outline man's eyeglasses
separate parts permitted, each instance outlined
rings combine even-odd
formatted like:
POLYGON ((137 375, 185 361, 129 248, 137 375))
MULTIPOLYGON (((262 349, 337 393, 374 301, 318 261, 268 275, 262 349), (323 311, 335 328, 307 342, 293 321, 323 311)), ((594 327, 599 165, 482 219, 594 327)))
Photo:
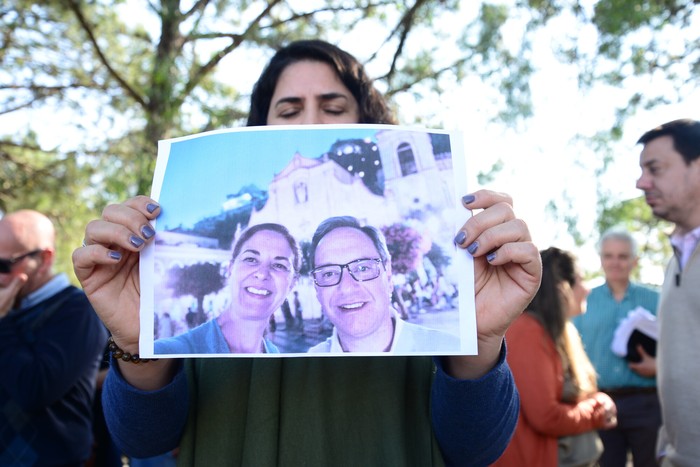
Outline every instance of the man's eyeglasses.
POLYGON ((10 273, 14 265, 19 262, 26 257, 34 255, 42 251, 42 249, 37 249, 27 253, 17 256, 13 258, 9 259, 0 258, 0 273, 5 274, 10 273))
POLYGON ((372 259, 358 259, 343 265, 334 264, 321 266, 311 271, 315 284, 321 287, 328 287, 337 285, 341 281, 344 267, 346 268, 353 279, 359 282, 367 281, 375 279, 380 275, 381 271, 380 265, 384 267, 383 262, 380 258, 374 258, 372 259))

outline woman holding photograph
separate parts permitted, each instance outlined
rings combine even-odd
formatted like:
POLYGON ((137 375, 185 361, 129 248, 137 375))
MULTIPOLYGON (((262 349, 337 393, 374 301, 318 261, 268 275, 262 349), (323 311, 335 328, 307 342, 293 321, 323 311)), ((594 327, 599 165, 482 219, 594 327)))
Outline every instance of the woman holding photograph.
MULTIPOLYGON (((85 231, 85 246, 73 252, 74 268, 93 306, 114 337, 112 367, 105 385, 103 401, 109 428, 124 451, 137 457, 146 457, 180 447, 179 465, 252 465, 261 466, 330 465, 489 465, 504 451, 517 421, 518 395, 505 359, 504 331, 530 301, 539 284, 542 265, 525 223, 515 217, 509 195, 483 190, 463 197, 464 209, 477 210, 456 233, 455 244, 474 258, 478 355, 435 357, 273 358, 200 359, 144 361, 129 355, 139 351, 139 252, 154 239, 150 222, 160 214, 160 205, 143 195, 106 208, 101 219, 90 222, 85 231)), ((348 53, 324 41, 297 41, 277 51, 263 72, 251 95, 250 125, 358 123, 395 123, 388 106, 358 61, 348 53)))
POLYGON ((294 287, 301 265, 301 255, 297 242, 284 226, 272 222, 248 227, 235 242, 228 272, 228 286, 230 290, 230 303, 227 310, 216 318, 185 333, 171 338, 156 340, 154 344, 156 354, 241 353, 278 353, 277 347, 264 336, 270 317, 280 306, 294 287))

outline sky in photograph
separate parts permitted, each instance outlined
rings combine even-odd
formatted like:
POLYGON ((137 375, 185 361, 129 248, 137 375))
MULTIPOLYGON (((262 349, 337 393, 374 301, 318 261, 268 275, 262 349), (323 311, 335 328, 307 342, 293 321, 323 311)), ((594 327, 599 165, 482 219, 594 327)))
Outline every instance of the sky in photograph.
POLYGON ((323 154, 339 139, 374 139, 375 130, 359 129, 334 130, 326 128, 300 134, 293 129, 274 128, 272 132, 254 128, 245 128, 235 132, 216 132, 193 138, 181 138, 172 140, 164 179, 169 185, 164 184, 158 201, 164 206, 163 213, 158 219, 159 229, 170 229, 178 226, 189 227, 206 216, 219 214, 227 195, 235 195, 245 185, 254 185, 265 191, 275 175, 282 171, 296 153, 308 158, 315 158, 323 154), (235 158, 237 162, 223 165, 220 160, 230 157, 235 158), (212 167, 228 167, 224 170, 212 170, 212 167), (178 209, 167 209, 174 205, 178 209))

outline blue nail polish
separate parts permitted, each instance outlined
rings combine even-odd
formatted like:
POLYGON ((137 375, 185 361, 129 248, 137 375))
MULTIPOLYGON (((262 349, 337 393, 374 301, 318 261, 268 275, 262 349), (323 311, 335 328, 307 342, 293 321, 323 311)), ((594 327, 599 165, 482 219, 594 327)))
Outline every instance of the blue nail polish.
POLYGON ((138 248, 144 244, 144 240, 134 235, 132 235, 131 237, 130 235, 129 241, 133 246, 138 248))
POLYGON ((121 260, 122 256, 121 253, 120 253, 116 251, 109 251, 108 255, 111 259, 118 260, 116 261, 121 260))
POLYGON ((148 225, 146 225, 142 227, 141 232, 144 238, 149 239, 155 235, 155 231, 148 225))
POLYGON ((153 203, 149 203, 146 207, 146 208, 149 213, 153 213, 157 208, 158 210, 159 205, 153 203))
POLYGON ((496 253, 494 252, 489 252, 491 253, 487 254, 486 258, 488 262, 492 262, 496 257, 496 253))
POLYGON ((479 246, 478 242, 474 242, 468 246, 467 249, 468 252, 473 255, 477 250, 479 246))
POLYGON ((466 195, 462 197, 462 202, 465 204, 469 204, 475 201, 475 196, 473 195, 466 195))
POLYGON ((455 236, 454 241, 457 245, 461 245, 465 240, 466 238, 466 234, 462 231, 461 231, 455 236))

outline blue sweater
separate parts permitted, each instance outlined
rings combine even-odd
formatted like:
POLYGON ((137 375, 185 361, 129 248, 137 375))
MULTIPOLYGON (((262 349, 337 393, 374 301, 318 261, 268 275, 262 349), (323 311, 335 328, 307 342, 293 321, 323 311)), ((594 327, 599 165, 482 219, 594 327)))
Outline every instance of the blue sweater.
POLYGON ((11 311, 0 323, 0 466, 77 465, 87 459, 91 451, 92 435, 92 410, 96 376, 108 334, 81 290, 68 286, 44 300, 23 309, 11 311))
POLYGON ((389 464, 485 466, 496 460, 508 444, 517 420, 519 401, 511 373, 506 363, 504 346, 498 365, 478 381, 458 381, 444 373, 440 358, 420 357, 392 357, 191 359, 185 360, 171 384, 155 392, 139 391, 126 383, 114 364, 105 383, 103 398, 106 419, 116 441, 125 452, 136 457, 147 457, 168 451, 179 445, 181 465, 313 465, 385 465, 389 464))

